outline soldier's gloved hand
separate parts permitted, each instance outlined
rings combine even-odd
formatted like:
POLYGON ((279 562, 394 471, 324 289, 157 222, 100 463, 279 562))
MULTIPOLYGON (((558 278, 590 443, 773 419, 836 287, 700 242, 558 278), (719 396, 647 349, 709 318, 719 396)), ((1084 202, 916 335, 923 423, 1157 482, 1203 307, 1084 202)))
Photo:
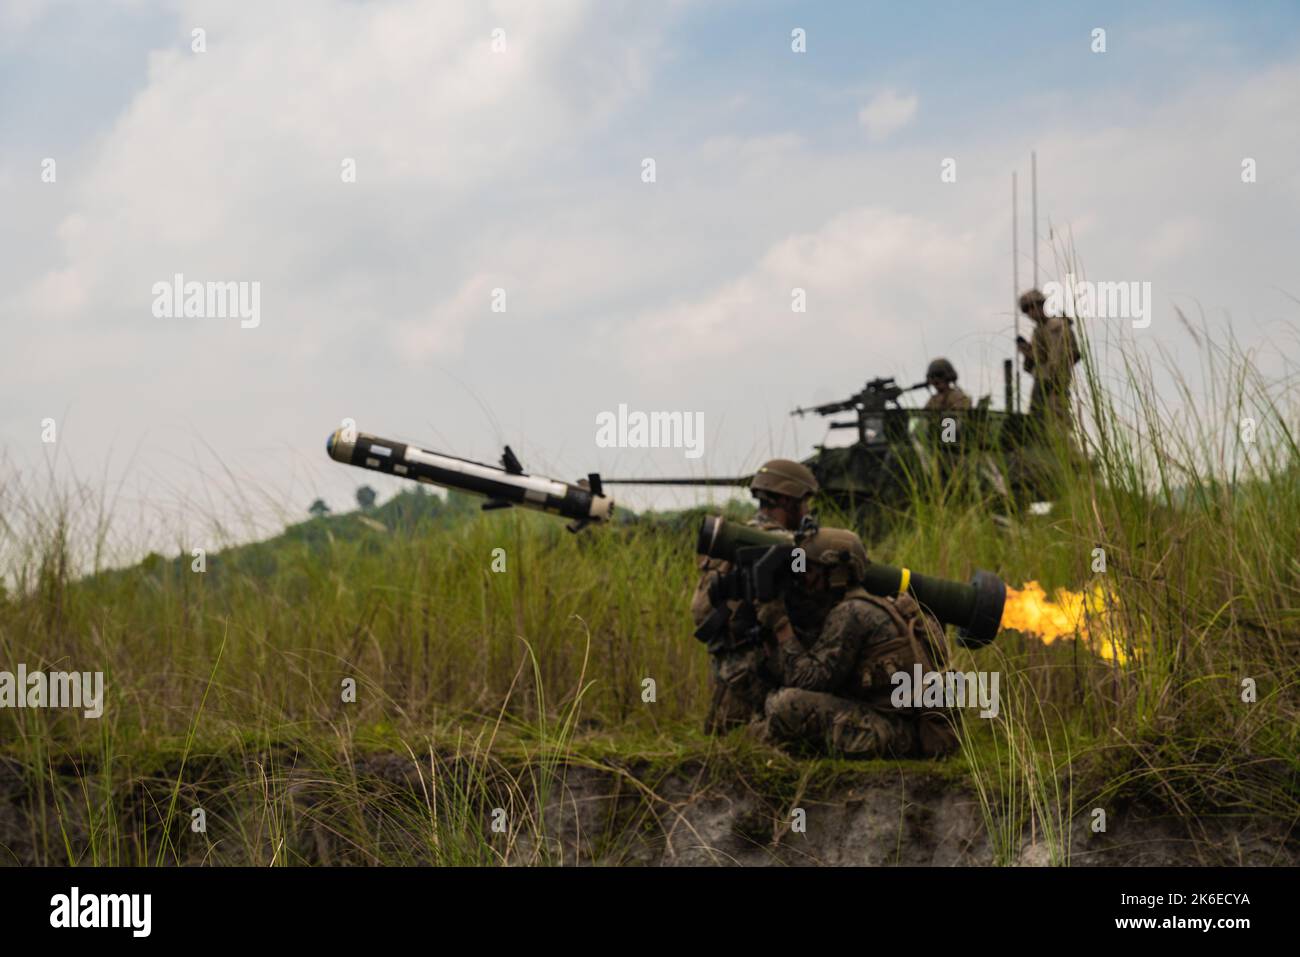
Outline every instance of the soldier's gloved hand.
POLYGON ((734 586, 736 573, 732 571, 726 572, 718 571, 713 574, 708 586, 708 598, 712 607, 720 607, 725 605, 733 595, 735 590, 734 586))
POLYGON ((790 625, 787 610, 783 598, 778 598, 759 605, 756 610, 756 615, 759 625, 780 637, 783 630, 790 630, 790 625))

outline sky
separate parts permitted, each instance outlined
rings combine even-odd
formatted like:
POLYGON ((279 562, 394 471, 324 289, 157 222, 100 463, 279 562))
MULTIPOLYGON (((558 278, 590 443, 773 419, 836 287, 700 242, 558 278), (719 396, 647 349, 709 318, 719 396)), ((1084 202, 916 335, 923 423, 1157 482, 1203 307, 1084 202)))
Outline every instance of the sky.
MULTIPOLYGON (((772 455, 803 457, 825 436, 824 421, 789 417, 791 407, 845 397, 877 375, 915 383, 935 355, 951 358, 967 391, 997 397, 1014 333, 1010 176, 1020 174, 1020 286, 1032 284, 1029 154, 1038 153, 1040 282, 1061 278, 1061 252, 1072 248, 1089 279, 1151 283, 1151 325, 1097 319, 1096 335, 1123 334, 1122 349, 1195 367, 1194 347, 1177 310, 1227 328, 1271 375, 1291 369, 1300 301, 1300 6, 1293 3, 824 3, 549 0, 448 2, 0 0, 0 475, 12 490, 81 483, 104 490, 130 547, 264 534, 304 515, 314 497, 345 510, 360 483, 391 496, 401 482, 331 462, 323 442, 345 417, 365 431, 488 462, 508 443, 530 471, 555 477, 744 474, 772 455), (703 415, 703 453, 599 446, 596 417, 619 408, 703 415), (185 281, 258 283, 259 321, 157 315, 155 284, 185 281), (805 311, 792 310, 792 289, 804 289, 805 311)), ((697 503, 706 492, 620 489, 631 507, 697 503)))

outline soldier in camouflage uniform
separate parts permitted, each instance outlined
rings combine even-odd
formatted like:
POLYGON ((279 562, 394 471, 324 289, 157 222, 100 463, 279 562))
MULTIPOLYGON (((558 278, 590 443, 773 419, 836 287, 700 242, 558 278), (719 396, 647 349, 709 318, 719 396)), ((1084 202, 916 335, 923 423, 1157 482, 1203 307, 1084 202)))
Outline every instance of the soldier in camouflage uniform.
POLYGON ((1044 312, 1045 296, 1040 290, 1032 289, 1023 294, 1019 301, 1019 308, 1034 324, 1031 340, 1018 339, 1017 348, 1024 358, 1023 369, 1034 377, 1029 412, 1030 420, 1041 430, 1070 429, 1070 392, 1074 365, 1080 361, 1081 353, 1069 319, 1065 317, 1048 317, 1044 312))
MULTIPOLYGON (((774 641, 731 648, 731 639, 741 638, 734 617, 737 601, 731 604, 731 634, 720 644, 710 646, 710 704, 705 723, 705 733, 720 734, 761 716, 766 695, 776 684, 770 661, 775 652, 774 641)), ((808 468, 795 461, 779 459, 764 463, 750 482, 750 492, 758 501, 759 511, 747 524, 763 529, 795 531, 810 510, 812 497, 820 489, 816 478, 808 468)), ((712 612, 714 599, 712 593, 720 577, 731 571, 730 563, 714 559, 701 558, 701 573, 691 604, 692 615, 697 628, 712 612)))
POLYGON ((958 377, 956 370, 946 358, 935 358, 929 365, 926 374, 927 384, 936 391, 925 404, 925 410, 938 412, 949 411, 969 411, 971 407, 971 398, 956 385, 958 377))
POLYGON ((806 752, 858 758, 889 757, 936 757, 953 751, 958 743, 952 716, 944 709, 898 709, 891 703, 894 673, 911 671, 918 662, 926 672, 945 669, 948 654, 942 626, 921 610, 909 595, 888 599, 870 595, 860 586, 869 560, 859 537, 848 530, 824 528, 803 544, 808 567, 790 590, 800 589, 824 610, 819 630, 800 638, 781 599, 762 606, 757 617, 777 637, 782 687, 767 695, 761 735, 770 742, 806 752))
POLYGON ((949 416, 945 414, 952 412, 965 413, 971 409, 971 398, 955 384, 958 376, 954 367, 945 357, 932 360, 927 369, 926 380, 929 386, 935 390, 925 405, 925 410, 929 412, 931 437, 937 449, 943 453, 938 460, 941 478, 946 481, 951 475, 955 467, 955 458, 961 449, 957 441, 963 415, 949 416), (949 429, 944 425, 947 418, 954 419, 956 428, 949 429))

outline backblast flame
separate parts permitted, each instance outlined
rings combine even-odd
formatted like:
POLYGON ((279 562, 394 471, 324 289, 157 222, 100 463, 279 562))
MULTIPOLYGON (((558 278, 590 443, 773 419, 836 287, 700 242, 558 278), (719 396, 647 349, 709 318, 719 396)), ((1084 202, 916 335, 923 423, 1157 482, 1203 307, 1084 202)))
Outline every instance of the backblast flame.
POLYGON ((1095 655, 1124 664, 1128 657, 1121 647, 1115 613, 1118 607, 1115 595, 1097 584, 1088 592, 1058 589, 1050 600, 1038 581, 1029 581, 1020 589, 1008 588, 1001 624, 1002 628, 1036 635, 1047 645, 1063 637, 1081 640, 1095 655))

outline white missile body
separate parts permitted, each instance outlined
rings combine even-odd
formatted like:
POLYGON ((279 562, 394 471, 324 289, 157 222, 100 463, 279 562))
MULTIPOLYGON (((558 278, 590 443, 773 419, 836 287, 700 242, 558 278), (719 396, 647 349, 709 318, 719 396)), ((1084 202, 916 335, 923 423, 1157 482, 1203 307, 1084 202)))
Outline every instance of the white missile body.
POLYGON ((336 461, 426 483, 469 492, 487 497, 484 509, 508 507, 518 505, 574 519, 570 529, 575 531, 589 523, 610 521, 614 508, 614 499, 604 495, 599 475, 593 473, 583 482, 572 484, 524 473, 512 451, 506 446, 501 468, 350 430, 338 429, 327 440, 327 451, 336 461))

